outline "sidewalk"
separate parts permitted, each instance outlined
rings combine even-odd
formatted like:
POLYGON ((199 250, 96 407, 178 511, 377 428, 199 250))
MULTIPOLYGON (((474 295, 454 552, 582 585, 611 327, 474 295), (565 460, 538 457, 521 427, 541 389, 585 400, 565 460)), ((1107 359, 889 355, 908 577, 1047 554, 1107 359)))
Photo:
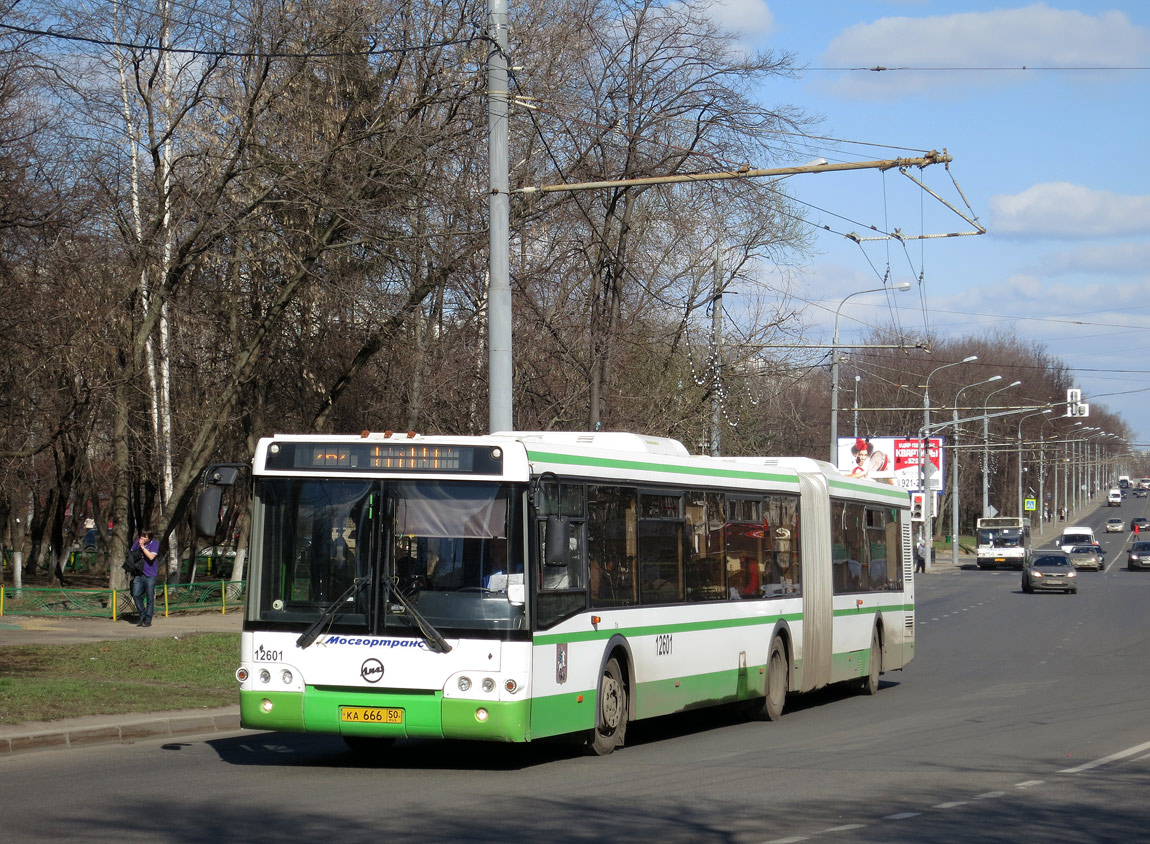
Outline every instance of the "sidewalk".
MULTIPOLYGON (((240 728, 239 704, 229 707, 145 713, 124 713, 0 726, 0 757, 26 751, 89 746, 104 743, 127 743, 151 737, 235 730, 240 728)), ((107 619, 0 616, 0 660, 5 647, 36 644, 67 644, 139 638, 169 637, 201 632, 240 632, 243 613, 238 609, 233 613, 175 614, 168 618, 156 617, 150 628, 139 628, 132 622, 107 619)))

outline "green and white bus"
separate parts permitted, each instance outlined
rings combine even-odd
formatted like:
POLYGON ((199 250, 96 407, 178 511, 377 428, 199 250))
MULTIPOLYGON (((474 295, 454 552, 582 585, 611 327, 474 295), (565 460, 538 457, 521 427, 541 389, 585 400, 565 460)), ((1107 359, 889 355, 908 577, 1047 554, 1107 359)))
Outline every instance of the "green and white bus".
MULTIPOLYGON (((623 744, 629 721, 712 705, 738 702, 760 718, 779 718, 787 695, 846 681, 873 695, 881 672, 905 667, 914 653, 914 592, 908 495, 896 487, 842 476, 831 464, 804 458, 693 457, 675 440, 624 433, 515 432, 474 438, 364 432, 361 436, 277 436, 260 440, 254 460, 250 567, 238 678, 244 727, 340 735, 355 749, 376 748, 403 736, 522 742, 565 734, 581 735, 601 755, 623 744)), ((212 468, 200 510, 200 531, 213 529, 223 480, 236 474, 212 468)))

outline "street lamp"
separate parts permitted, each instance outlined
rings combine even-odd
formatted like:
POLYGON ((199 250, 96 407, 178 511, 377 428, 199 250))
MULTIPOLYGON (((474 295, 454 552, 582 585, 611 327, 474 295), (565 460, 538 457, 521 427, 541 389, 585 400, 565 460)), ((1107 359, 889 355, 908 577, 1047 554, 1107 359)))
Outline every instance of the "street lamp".
POLYGON ((984 431, 983 470, 982 501, 982 516, 985 518, 989 516, 989 509, 988 494, 989 480, 988 476, 989 468, 989 418, 988 411, 989 399, 996 394, 1020 385, 1021 380, 1016 380, 1007 386, 991 392, 984 403, 983 425, 984 431))
POLYGON ((1023 512, 1023 486, 1022 481, 1023 465, 1022 452, 1023 448, 1022 433, 1022 425, 1025 420, 1034 417, 1052 413, 1052 409, 1048 409, 1021 417, 1018 424, 1018 469, 1017 512, 1021 519, 1023 512))
POLYGON ((1088 441, 1103 432, 1097 425, 1082 428, 1082 433, 1094 432, 1077 440, 1081 445, 1075 449, 1076 459, 1074 464, 1075 480, 1075 491, 1074 496, 1076 509, 1085 505, 1086 467, 1086 455, 1088 451, 1088 441))
POLYGON ((852 297, 869 293, 884 292, 888 290, 905 291, 910 289, 910 283, 905 281, 893 284, 889 287, 882 287, 853 292, 842 299, 835 313, 834 329, 831 352, 832 356, 831 414, 830 435, 830 462, 837 465, 837 437, 839 362, 838 348, 839 332, 839 319, 842 307, 852 297))
POLYGON ((995 375, 985 380, 964 386, 957 391, 955 398, 953 410, 954 434, 954 446, 952 450, 951 485, 952 493, 951 497, 952 509, 952 563, 957 566, 957 551, 958 547, 957 538, 960 529, 959 522, 959 460, 958 439, 958 403, 962 392, 969 388, 999 381, 1003 376, 995 375))
POLYGON ((951 552, 953 565, 958 566, 958 548, 957 537, 959 533, 959 460, 958 439, 958 402, 962 392, 972 387, 995 382, 1001 380, 1002 375, 995 375, 984 380, 963 386, 956 393, 953 407, 954 443, 950 479, 951 489, 952 517, 951 552))
POLYGON ((929 456, 930 408, 929 390, 930 379, 938 371, 978 360, 978 355, 969 355, 961 360, 942 365, 929 372, 925 380, 924 393, 923 430, 921 434, 920 475, 923 498, 924 535, 929 536, 926 559, 926 566, 930 567, 933 554, 933 491, 930 487, 929 456))
MULTIPOLYGON (((1050 424, 1056 417, 1050 417, 1043 420, 1039 430, 1040 448, 1039 459, 1040 463, 1039 478, 1039 496, 1042 502, 1044 520, 1047 507, 1047 496, 1045 492, 1046 463, 1045 458, 1045 444, 1047 440, 1046 436, 1043 432, 1046 424, 1050 424)), ((1052 474, 1053 490, 1049 497, 1053 505, 1048 507, 1051 511, 1050 520, 1054 520, 1054 511, 1058 503, 1058 481, 1057 462, 1055 457, 1054 470, 1052 474)), ((1061 435, 1056 431, 1050 437, 1057 440, 1061 435)))
POLYGON ((1096 487, 1101 487, 1100 480, 1100 441, 1094 443, 1094 461, 1090 461, 1089 441, 1096 437, 1103 438, 1108 437, 1108 433, 1098 428, 1094 434, 1087 438, 1084 469, 1087 488, 1090 495, 1096 487))

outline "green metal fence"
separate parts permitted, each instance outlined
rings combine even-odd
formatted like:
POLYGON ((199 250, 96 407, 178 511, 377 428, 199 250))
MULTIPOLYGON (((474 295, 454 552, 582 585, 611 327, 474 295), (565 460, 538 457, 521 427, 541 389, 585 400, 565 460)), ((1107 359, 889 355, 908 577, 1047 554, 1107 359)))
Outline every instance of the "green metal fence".
MULTIPOLYGON (((136 612, 129 589, 23 588, 0 587, 0 615, 31 616, 116 618, 121 614, 136 612)), ((173 613, 215 611, 223 613, 242 611, 246 586, 244 581, 211 581, 202 583, 169 585, 159 583, 156 589, 155 612, 157 616, 166 616, 173 613)))

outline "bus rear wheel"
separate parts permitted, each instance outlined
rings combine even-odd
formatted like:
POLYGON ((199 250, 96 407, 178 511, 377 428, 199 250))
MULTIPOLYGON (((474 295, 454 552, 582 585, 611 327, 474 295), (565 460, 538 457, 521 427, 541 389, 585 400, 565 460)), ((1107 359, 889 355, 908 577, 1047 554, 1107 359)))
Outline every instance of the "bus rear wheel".
POLYGON ((878 629, 876 627, 872 633, 872 639, 869 652, 867 675, 859 681, 859 688, 864 694, 873 695, 877 693, 880 681, 882 654, 878 629))
POLYGON ((600 681, 597 698, 597 722, 590 735, 589 748, 595 755, 604 756, 610 754, 615 748, 623 745, 628 721, 628 708, 627 691, 619 664, 614 657, 607 661, 600 681))

